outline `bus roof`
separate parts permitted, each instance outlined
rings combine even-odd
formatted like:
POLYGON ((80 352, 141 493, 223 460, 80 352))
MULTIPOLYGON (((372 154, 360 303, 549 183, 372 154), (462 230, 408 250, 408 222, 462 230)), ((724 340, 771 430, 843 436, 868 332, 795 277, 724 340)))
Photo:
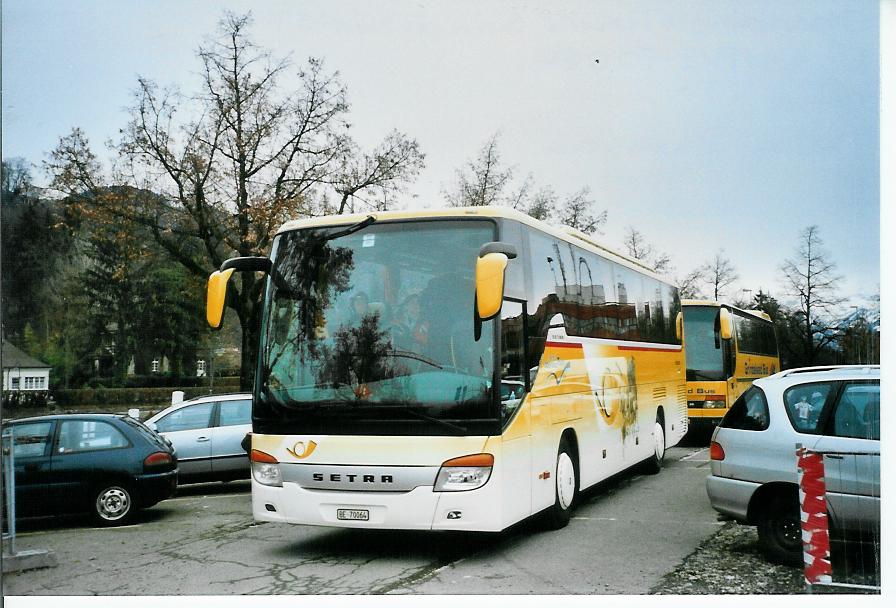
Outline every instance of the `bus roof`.
POLYGON ((753 310, 743 309, 728 303, 724 303, 712 300, 688 299, 681 299, 681 307, 692 306, 700 306, 721 307, 723 306, 747 314, 757 317, 763 320, 771 322, 771 318, 765 311, 759 310, 753 310))
POLYGON ((311 227, 332 226, 357 223, 371 216, 382 221, 416 219, 481 217, 488 218, 504 218, 518 221, 556 237, 588 249, 596 250, 598 254, 648 275, 665 283, 669 281, 638 260, 608 247, 590 235, 566 226, 558 226, 533 218, 526 214, 507 207, 493 206, 479 206, 475 207, 453 207, 418 210, 384 211, 376 211, 365 213, 325 216, 288 221, 280 227, 277 234, 311 227))

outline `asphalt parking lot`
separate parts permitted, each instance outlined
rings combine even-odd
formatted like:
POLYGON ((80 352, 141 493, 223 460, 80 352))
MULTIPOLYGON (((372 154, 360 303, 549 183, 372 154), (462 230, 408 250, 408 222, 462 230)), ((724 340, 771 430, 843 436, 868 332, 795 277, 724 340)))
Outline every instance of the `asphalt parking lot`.
POLYGON ((465 534, 339 529, 252 522, 248 481, 182 486, 178 495, 142 513, 134 525, 117 528, 93 528, 85 519, 39 520, 20 526, 18 549, 43 548, 57 552, 58 567, 7 575, 4 584, 6 595, 199 595, 284 594, 647 594, 722 526, 706 500, 703 486, 708 464, 706 450, 694 446, 669 449, 666 467, 659 476, 623 475, 586 492, 568 528, 548 532, 532 519, 499 534, 465 534))

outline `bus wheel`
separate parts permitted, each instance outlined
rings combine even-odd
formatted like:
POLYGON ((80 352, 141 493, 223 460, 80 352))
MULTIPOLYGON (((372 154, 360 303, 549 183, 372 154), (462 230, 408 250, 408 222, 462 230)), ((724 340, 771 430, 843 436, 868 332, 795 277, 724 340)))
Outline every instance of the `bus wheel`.
POLYGON ((654 452, 645 462, 644 469, 647 474, 658 474, 662 469, 665 450, 665 435, 662 421, 658 416, 655 422, 652 434, 654 447, 654 452))
POLYGON ((560 441, 555 471, 555 488, 556 492, 554 505, 547 511, 547 526, 551 529, 559 529, 565 527, 569 522, 578 492, 578 472, 575 457, 568 441, 564 438, 560 441))

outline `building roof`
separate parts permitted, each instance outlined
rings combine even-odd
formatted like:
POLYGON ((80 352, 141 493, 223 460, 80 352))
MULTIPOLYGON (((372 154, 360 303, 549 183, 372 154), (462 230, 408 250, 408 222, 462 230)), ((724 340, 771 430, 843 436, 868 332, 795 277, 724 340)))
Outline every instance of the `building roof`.
POLYGON ((0 359, 2 359, 2 365, 3 369, 20 368, 36 368, 49 369, 51 366, 32 357, 4 339, 2 342, 2 351, 0 351, 0 359))

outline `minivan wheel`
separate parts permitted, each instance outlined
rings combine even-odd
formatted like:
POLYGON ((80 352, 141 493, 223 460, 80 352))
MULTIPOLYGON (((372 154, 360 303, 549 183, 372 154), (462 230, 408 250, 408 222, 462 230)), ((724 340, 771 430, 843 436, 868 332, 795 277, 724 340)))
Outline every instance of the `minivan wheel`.
POLYGON ((757 526, 759 539, 761 548, 766 558, 773 562, 788 565, 801 565, 803 551, 801 526, 798 503, 779 498, 770 504, 768 509, 762 514, 757 526))
POLYGON ((560 442, 555 470, 555 504, 546 511, 546 524, 549 529, 559 529, 564 527, 569 523, 577 495, 578 489, 578 472, 575 457, 568 441, 564 438, 560 442))
POLYGON ((100 485, 94 495, 93 509, 92 513, 94 519, 99 525, 108 526, 123 525, 131 520, 136 510, 135 499, 131 490, 122 484, 100 485))

